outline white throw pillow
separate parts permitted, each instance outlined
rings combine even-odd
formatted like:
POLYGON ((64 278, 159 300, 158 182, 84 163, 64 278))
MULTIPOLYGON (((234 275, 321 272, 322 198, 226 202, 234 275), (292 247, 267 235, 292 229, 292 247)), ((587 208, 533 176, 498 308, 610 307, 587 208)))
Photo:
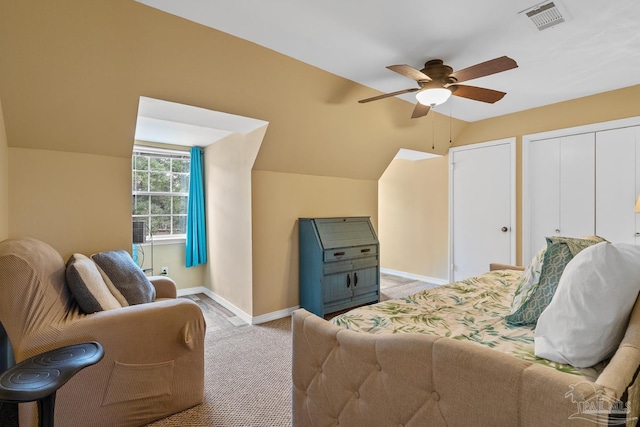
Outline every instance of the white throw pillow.
POLYGON ((640 247, 628 244, 614 244, 603 242, 587 248, 578 253, 567 265, 559 282, 557 290, 551 302, 539 317, 535 332, 535 352, 536 356, 560 363, 566 363, 578 368, 589 367, 613 355, 625 333, 630 314, 640 290, 640 247))

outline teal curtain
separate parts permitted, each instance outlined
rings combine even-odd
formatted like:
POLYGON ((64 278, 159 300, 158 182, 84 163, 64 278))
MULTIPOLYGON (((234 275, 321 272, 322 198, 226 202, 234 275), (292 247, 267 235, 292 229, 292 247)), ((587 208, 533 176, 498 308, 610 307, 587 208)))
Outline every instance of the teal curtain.
POLYGON ((189 195, 188 201, 187 220, 186 255, 186 267, 190 267, 207 263, 205 207, 204 192, 203 154, 202 149, 198 147, 191 147, 190 172, 189 195))

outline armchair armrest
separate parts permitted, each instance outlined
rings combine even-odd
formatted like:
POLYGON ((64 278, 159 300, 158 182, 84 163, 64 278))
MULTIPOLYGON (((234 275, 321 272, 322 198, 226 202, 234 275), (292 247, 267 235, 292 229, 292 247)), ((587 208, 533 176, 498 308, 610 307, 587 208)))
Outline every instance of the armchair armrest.
POLYGON ((58 326, 62 330, 57 342, 74 343, 79 340, 91 340, 100 342, 105 349, 105 359, 115 359, 135 364, 140 360, 160 359, 184 351, 190 351, 202 345, 206 326, 202 312, 199 306, 191 300, 181 299, 164 300, 114 309, 81 316, 58 326))
POLYGON ((174 280, 167 276, 149 276, 148 278, 151 283, 155 288, 156 292, 156 299, 165 298, 170 298, 175 299, 177 296, 177 287, 174 280))

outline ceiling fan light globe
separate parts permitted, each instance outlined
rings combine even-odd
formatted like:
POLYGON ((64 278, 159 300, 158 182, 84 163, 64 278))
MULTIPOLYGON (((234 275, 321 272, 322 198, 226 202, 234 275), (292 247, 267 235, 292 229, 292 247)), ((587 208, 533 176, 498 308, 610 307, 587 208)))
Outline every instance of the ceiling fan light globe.
POLYGON ((439 105, 447 101, 451 94, 451 90, 444 88, 433 88, 431 89, 426 89, 421 91, 416 94, 416 98, 418 102, 424 105, 434 106, 439 105))

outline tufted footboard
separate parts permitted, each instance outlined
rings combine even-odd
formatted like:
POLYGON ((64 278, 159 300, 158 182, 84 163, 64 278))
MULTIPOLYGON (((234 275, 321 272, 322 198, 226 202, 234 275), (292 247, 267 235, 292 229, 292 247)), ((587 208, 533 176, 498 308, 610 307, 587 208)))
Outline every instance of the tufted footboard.
POLYGON ((606 417, 581 413, 580 404, 598 399, 606 401, 615 400, 608 389, 596 383, 581 381, 581 377, 534 364, 473 343, 417 334, 376 335, 344 330, 302 309, 292 313, 293 348, 292 369, 292 423, 294 427, 311 426, 481 426, 593 426, 595 420, 607 425, 606 417))

